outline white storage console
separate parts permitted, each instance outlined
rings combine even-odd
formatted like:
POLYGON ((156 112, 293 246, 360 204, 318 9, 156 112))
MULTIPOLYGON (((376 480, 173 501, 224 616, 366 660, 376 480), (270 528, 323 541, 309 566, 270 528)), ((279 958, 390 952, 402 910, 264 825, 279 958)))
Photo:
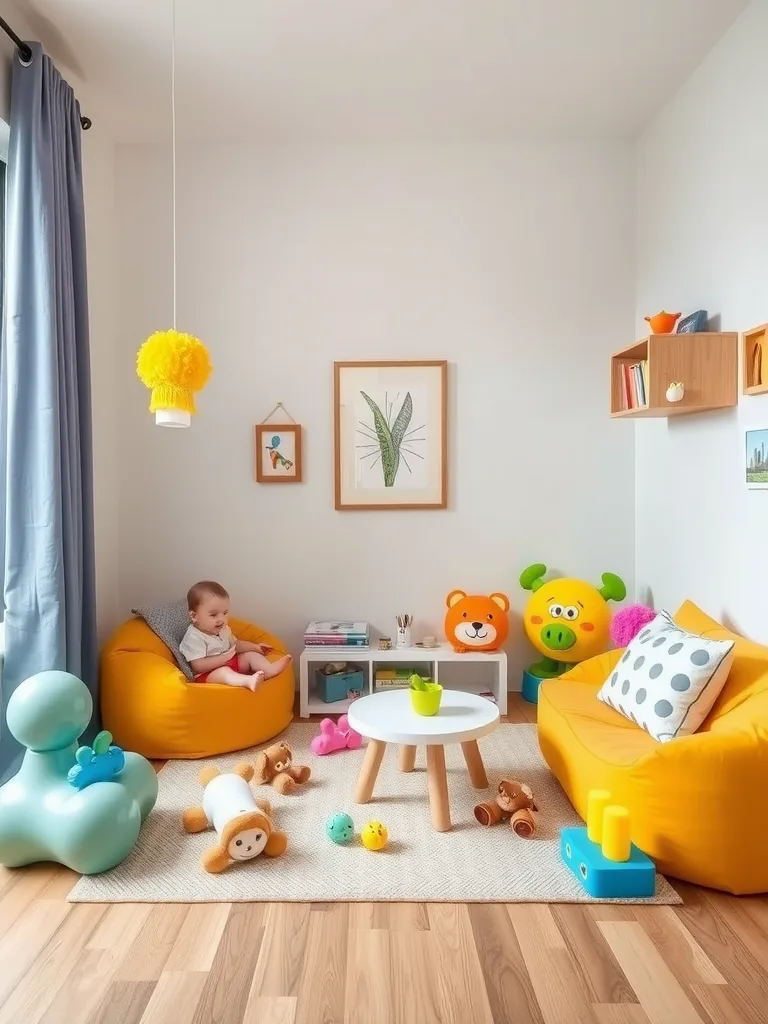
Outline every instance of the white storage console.
POLYGON ((507 658, 504 652, 469 652, 465 654, 457 654, 450 645, 444 643, 432 648, 412 648, 385 650, 372 649, 362 650, 352 647, 309 647, 304 649, 300 659, 300 715, 305 718, 313 714, 343 714, 352 702, 348 699, 327 703, 321 700, 314 687, 315 670, 324 664, 341 661, 361 667, 368 682, 363 694, 376 692, 375 685, 376 668, 407 666, 441 684, 444 688, 476 693, 492 692, 501 715, 507 711, 507 658))

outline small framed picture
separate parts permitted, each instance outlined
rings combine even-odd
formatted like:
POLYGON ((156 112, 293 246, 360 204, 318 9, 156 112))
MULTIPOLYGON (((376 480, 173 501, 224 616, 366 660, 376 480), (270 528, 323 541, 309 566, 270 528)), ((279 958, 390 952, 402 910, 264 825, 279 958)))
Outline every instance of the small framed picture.
POLYGON ((298 423, 286 424, 262 424, 255 427, 255 475, 257 483, 299 483, 302 479, 302 446, 301 427, 298 423))
POLYGON ((745 474, 747 487, 751 489, 768 489, 768 429, 754 429, 745 431, 745 474))

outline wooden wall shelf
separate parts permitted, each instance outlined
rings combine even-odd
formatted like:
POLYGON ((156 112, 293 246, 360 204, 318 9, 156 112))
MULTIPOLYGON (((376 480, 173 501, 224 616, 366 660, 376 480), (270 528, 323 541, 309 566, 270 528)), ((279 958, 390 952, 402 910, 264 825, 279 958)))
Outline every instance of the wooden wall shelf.
POLYGON ((734 332, 719 333, 701 332, 695 333, 650 335, 611 356, 611 416, 617 418, 663 417, 690 414, 736 406, 738 399, 738 334, 734 332), (623 377, 625 364, 630 366, 646 361, 647 405, 630 409, 625 407, 623 377), (680 402, 672 403, 667 400, 666 391, 672 382, 683 382, 685 394, 680 402))
POLYGON ((746 396, 768 392, 768 324, 763 324, 742 333, 742 344, 743 392, 746 396))

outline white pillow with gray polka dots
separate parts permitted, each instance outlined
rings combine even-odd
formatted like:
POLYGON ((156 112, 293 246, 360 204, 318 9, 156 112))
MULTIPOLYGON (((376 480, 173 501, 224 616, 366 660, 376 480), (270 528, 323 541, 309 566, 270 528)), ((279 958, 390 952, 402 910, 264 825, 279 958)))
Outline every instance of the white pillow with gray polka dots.
POLYGON ((599 700, 610 706, 645 730, 660 743, 693 734, 705 720, 725 683, 734 657, 734 642, 708 639, 689 632, 677 626, 666 611, 662 611, 634 639, 597 695, 599 700))

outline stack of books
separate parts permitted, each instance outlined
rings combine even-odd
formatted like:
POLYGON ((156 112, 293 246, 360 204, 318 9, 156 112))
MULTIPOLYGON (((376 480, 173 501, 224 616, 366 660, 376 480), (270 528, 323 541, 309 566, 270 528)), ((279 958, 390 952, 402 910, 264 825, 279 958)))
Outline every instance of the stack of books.
MULTIPOLYGON (((377 668, 375 674, 375 686, 376 690, 402 689, 409 688, 410 684, 410 679, 416 670, 412 667, 407 667, 395 666, 393 667, 387 667, 377 668)), ((432 681, 426 678, 425 681, 432 681)))
POLYGON ((634 364, 621 363, 622 409, 627 410, 645 407, 648 403, 648 366, 647 359, 634 364))
POLYGON ((361 649, 367 649, 369 645, 369 623, 356 621, 338 620, 315 621, 310 622, 305 631, 304 641, 306 647, 339 647, 361 649))

